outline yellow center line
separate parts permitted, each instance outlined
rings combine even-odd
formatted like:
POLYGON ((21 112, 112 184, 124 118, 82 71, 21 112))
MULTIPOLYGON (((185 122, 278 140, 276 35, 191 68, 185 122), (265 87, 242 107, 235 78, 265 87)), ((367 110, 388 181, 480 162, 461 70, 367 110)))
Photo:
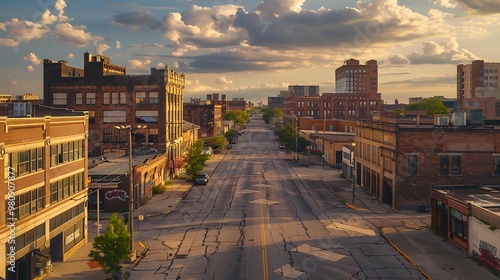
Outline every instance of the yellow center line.
MULTIPOLYGON (((266 242, 265 226, 264 207, 264 203, 260 203, 260 217, 261 227, 262 255, 263 275, 263 280, 268 280, 268 263, 267 259, 266 242)), ((264 201, 262 199, 262 184, 260 187, 260 201, 264 201)))

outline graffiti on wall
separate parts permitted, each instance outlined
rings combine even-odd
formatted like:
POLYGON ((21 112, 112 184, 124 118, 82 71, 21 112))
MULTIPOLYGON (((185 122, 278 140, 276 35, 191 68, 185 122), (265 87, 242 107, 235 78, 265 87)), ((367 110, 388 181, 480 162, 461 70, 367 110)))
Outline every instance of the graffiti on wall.
POLYGON ((486 241, 480 240, 479 249, 479 259, 484 262, 494 267, 498 270, 500 270, 500 260, 497 256, 497 249, 494 245, 490 244, 486 241))
POLYGON ((127 201, 129 197, 125 191, 123 190, 118 190, 114 189, 116 190, 111 190, 107 192, 106 191, 105 197, 107 200, 111 200, 116 199, 123 201, 127 201))

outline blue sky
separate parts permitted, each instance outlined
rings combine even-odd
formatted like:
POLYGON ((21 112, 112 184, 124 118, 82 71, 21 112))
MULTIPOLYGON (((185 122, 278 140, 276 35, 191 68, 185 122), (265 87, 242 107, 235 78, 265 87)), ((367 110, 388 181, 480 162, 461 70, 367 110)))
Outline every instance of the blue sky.
POLYGON ((379 90, 387 103, 393 103, 396 98, 401 102, 408 102, 409 97, 442 95, 454 98, 456 94, 456 65, 478 59, 498 63, 498 46, 500 39, 500 0, 359 0, 328 1, 310 0, 217 0, 111 1, 41 0, 36 2, 24 0, 2 2, 0 12, 0 93, 20 94, 30 92, 42 95, 43 59, 67 60, 69 65, 83 67, 83 52, 98 53, 110 57, 112 63, 127 67, 127 74, 149 74, 151 67, 164 67, 166 63, 175 70, 186 74, 185 100, 194 97, 203 97, 212 92, 226 93, 229 98, 243 97, 254 102, 276 95, 290 84, 319 84, 321 92, 334 92, 334 70, 348 58, 355 58, 363 62, 375 58, 379 63, 379 90))

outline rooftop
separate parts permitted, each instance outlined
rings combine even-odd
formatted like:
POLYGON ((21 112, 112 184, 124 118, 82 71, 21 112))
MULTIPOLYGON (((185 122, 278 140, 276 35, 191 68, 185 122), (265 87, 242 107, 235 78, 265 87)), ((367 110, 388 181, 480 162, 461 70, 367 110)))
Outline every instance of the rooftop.
POLYGON ((433 188, 435 190, 443 194, 456 200, 477 205, 487 209, 491 211, 500 213, 500 185, 483 185, 481 186, 437 186, 433 188))

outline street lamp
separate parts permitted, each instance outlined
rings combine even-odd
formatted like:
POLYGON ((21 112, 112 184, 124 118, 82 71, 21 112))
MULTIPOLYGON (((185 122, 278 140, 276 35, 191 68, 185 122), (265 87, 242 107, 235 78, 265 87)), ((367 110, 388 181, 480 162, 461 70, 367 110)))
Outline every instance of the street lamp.
POLYGON ((130 125, 125 126, 115 126, 116 129, 126 129, 129 134, 129 203, 129 230, 131 235, 130 246, 130 251, 134 250, 133 249, 134 239, 134 210, 135 206, 134 204, 134 200, 135 192, 134 194, 133 165, 133 155, 132 157, 133 151, 132 132, 136 129, 144 129, 148 127, 146 125, 142 126, 138 125, 135 129, 130 125))
POLYGON ((323 126, 324 124, 323 137, 322 154, 322 168, 324 168, 325 162, 325 146, 326 128, 326 112, 323 107, 323 126))
POLYGON ((292 114, 294 118, 294 122, 295 140, 295 153, 296 161, 298 161, 299 160, 298 151, 298 119, 296 115, 294 114, 292 114))
POLYGON ((355 175, 356 167, 355 169, 356 163, 355 157, 356 151, 355 152, 356 147, 356 143, 354 142, 350 144, 353 146, 352 160, 351 158, 352 166, 352 204, 356 203, 355 202, 355 175))

